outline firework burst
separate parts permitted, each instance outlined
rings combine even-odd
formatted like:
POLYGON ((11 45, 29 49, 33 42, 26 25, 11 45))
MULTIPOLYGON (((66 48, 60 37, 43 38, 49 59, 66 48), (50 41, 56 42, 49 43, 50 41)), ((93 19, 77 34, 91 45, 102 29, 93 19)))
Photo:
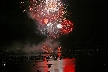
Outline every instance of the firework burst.
POLYGON ((27 8, 22 12, 27 12, 27 13, 32 19, 36 21, 38 28, 39 33, 43 34, 43 35, 47 36, 46 40, 38 45, 37 48, 41 48, 41 51, 45 52, 49 53, 47 52, 51 53, 55 50, 53 49, 56 49, 56 52, 61 52, 61 47, 59 43, 60 42, 55 41, 54 39, 59 37, 63 34, 67 34, 71 32, 73 29, 73 23, 69 20, 66 18, 67 12, 67 6, 61 1, 63 0, 30 0, 22 2, 21 1, 21 5, 27 8))
MULTIPOLYGON (((46 35, 50 37, 56 38, 60 37, 61 34, 66 34, 72 31, 73 27, 73 23, 65 18, 66 12, 67 14, 66 5, 60 0, 29 0, 28 2, 27 9, 23 11, 27 11, 27 12, 31 18, 35 20, 37 23, 38 21, 38 30, 44 35, 46 35)), ((20 3, 25 3, 23 2, 22 2, 20 3)))

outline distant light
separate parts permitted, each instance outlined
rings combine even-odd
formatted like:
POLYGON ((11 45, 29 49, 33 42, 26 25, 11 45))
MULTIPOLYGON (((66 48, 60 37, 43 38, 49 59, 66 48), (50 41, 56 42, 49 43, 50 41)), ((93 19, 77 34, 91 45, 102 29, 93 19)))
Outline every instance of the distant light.
POLYGON ((26 10, 23 10, 24 13, 26 10))
POLYGON ((21 4, 25 2, 20 2, 21 4))
POLYGON ((90 55, 89 52, 88 55, 90 55))
POLYGON ((98 50, 99 49, 95 50, 98 51, 98 50))
POLYGON ((5 66, 7 64, 2 64, 5 66))

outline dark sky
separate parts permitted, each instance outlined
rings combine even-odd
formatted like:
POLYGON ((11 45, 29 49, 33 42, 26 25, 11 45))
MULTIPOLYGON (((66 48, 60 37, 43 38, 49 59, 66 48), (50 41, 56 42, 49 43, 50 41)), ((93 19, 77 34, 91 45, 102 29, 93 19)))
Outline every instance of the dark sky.
MULTIPOLYGON (((106 5, 107 2, 103 0, 102 1, 94 0, 67 0, 67 5, 69 2, 68 12, 73 13, 68 17, 66 18, 70 19, 74 24, 74 30, 70 34, 63 36, 61 36, 60 40, 62 45, 65 47, 70 47, 68 48, 75 47, 73 46, 77 43, 80 44, 84 42, 84 45, 87 41, 89 44, 89 42, 94 44, 98 42, 99 42, 99 44, 103 45, 108 42, 107 37, 107 21, 106 16, 107 14, 106 9, 107 9, 106 5)), ((23 13, 23 9, 21 8, 20 7, 20 1, 22 0, 3 0, 1 1, 0 2, 0 36, 0 43, 1 51, 3 47, 4 48, 8 47, 12 42, 17 41, 24 43, 26 43, 28 41, 32 43, 37 43, 41 41, 45 37, 38 35, 40 34, 36 34, 36 29, 34 21, 28 17, 26 13, 23 13)))

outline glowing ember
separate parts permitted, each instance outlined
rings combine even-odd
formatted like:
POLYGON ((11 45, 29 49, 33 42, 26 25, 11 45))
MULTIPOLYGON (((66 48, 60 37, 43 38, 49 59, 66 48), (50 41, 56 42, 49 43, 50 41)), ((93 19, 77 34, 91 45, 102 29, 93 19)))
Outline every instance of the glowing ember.
POLYGON ((44 19, 44 23, 47 24, 48 23, 48 19, 44 19))

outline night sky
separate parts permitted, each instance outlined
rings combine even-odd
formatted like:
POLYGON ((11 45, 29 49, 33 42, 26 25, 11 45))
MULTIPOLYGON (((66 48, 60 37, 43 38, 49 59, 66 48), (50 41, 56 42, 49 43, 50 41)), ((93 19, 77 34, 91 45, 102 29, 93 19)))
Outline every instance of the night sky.
MULTIPOLYGON (((108 2, 101 0, 103 1, 91 0, 67 0, 67 4, 69 4, 69 6, 67 9, 68 11, 71 15, 66 18, 70 19, 74 24, 74 28, 73 32, 69 33, 68 35, 64 35, 59 38, 59 40, 64 48, 74 49, 78 48, 80 49, 85 48, 89 46, 91 48, 96 48, 97 45, 102 48, 106 48, 108 42, 107 35, 107 23, 106 14, 107 16, 106 8, 107 10, 106 4, 108 2), (75 47, 78 46, 80 47, 75 47)), ((31 18, 30 19, 26 13, 23 13, 23 8, 20 8, 20 4, 21 0, 4 0, 0 1, 0 36, 0 49, 1 51, 4 50, 11 45, 12 45, 13 42, 25 43, 26 45, 26 42, 35 43, 37 44, 42 41, 45 37, 36 33, 36 31, 35 20, 34 22, 31 18)))

